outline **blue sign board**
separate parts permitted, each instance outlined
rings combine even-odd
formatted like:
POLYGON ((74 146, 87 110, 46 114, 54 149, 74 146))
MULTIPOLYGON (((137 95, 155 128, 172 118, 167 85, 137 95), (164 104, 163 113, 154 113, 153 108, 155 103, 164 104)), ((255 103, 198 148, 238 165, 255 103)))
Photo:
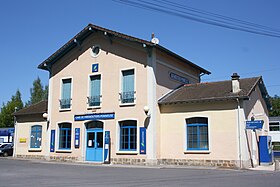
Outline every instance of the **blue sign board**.
POLYGON ((54 152, 55 148, 55 130, 51 130, 51 135, 50 148, 50 152, 54 152))
POLYGON ((104 161, 105 163, 109 163, 110 162, 109 158, 109 154, 110 150, 109 152, 110 142, 110 131, 105 131, 105 139, 104 154, 104 161))
POLYGON ((98 72, 98 69, 99 65, 97 64, 92 64, 92 72, 98 72))
POLYGON ((80 142, 80 128, 75 128, 75 141, 74 145, 75 143, 75 148, 79 148, 80 142))
POLYGON ((146 128, 144 127, 140 127, 140 154, 146 154, 146 128))
POLYGON ((258 129, 262 129, 263 124, 263 120, 256 120, 254 121, 246 121, 246 129, 252 129, 253 130, 258 129))
POLYGON ((79 121, 92 120, 98 120, 113 119, 115 118, 115 113, 94 113, 96 114, 91 114, 79 115, 75 115, 74 118, 75 121, 79 121))
POLYGON ((188 84, 191 82, 186 78, 171 72, 169 75, 171 79, 182 83, 184 84, 188 84))

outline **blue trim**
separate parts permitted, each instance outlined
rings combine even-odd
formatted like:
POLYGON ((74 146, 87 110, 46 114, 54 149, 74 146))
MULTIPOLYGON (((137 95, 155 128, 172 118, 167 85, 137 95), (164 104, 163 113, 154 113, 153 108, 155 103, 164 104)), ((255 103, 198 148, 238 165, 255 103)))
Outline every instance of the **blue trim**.
POLYGON ((60 127, 59 130, 59 149, 64 150, 70 150, 71 148, 71 127, 60 127), (63 138, 62 136, 62 133, 64 130, 65 134, 63 138), (70 140, 68 140, 69 138, 70 136, 70 140))
POLYGON ((39 148, 41 147, 42 133, 42 126, 40 125, 35 125, 31 127, 30 143, 30 148, 39 148))
POLYGON ((93 120, 99 120, 114 119, 115 117, 115 113, 93 113, 93 114, 77 115, 74 116, 74 120, 77 121, 93 120))
POLYGON ((51 130, 51 135, 50 148, 50 152, 54 152, 55 148, 55 130, 51 130))
POLYGON ((192 124, 187 124, 187 130, 186 128, 187 138, 186 142, 187 144, 187 150, 209 150, 209 145, 208 128, 208 124, 194 123, 192 124), (207 127, 207 132, 202 132, 201 127, 207 127), (205 140, 201 140, 201 138, 204 134, 205 135, 207 136, 205 140), (201 147, 201 143, 204 142, 204 147, 206 144, 207 148, 203 147, 201 147), (189 127, 192 127, 192 132, 187 132, 190 131, 189 127), (189 136, 192 136, 192 139, 189 139, 189 136))
POLYGON ((120 151, 136 151, 137 149, 137 126, 132 126, 120 125, 120 151), (123 138, 124 138, 127 137, 127 141, 124 141, 123 138), (127 132, 126 132, 122 129, 128 129, 127 132), (135 134, 133 134, 132 130, 135 130, 135 134), (132 147, 134 147, 135 145, 135 148, 132 147), (131 145, 132 143, 132 146, 131 145), (128 148, 125 148, 126 147, 128 148))

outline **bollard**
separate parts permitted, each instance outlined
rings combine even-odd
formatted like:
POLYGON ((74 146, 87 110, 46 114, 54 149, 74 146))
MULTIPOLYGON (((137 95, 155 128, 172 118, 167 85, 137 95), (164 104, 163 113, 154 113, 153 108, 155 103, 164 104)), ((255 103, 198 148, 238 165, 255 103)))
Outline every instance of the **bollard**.
POLYGON ((275 167, 274 171, 279 171, 279 160, 275 160, 275 167))

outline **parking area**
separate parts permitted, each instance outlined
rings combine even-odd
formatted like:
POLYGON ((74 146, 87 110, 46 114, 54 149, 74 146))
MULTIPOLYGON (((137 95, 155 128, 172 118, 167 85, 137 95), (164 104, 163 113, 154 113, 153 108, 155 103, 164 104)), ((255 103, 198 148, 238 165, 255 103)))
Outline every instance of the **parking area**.
POLYGON ((30 186, 56 187, 69 186, 67 187, 76 186, 158 186, 200 186, 198 187, 211 186, 223 187, 232 186, 248 186, 261 187, 265 186, 276 187, 280 186, 279 180, 280 172, 266 171, 233 170, 213 169, 176 168, 144 167, 133 167, 123 166, 119 167, 113 166, 97 166, 90 164, 64 163, 56 162, 48 162, 24 160, 17 160, 1 157, 0 162, 1 169, 0 176, 0 187, 6 187, 11 186, 15 187, 30 186))

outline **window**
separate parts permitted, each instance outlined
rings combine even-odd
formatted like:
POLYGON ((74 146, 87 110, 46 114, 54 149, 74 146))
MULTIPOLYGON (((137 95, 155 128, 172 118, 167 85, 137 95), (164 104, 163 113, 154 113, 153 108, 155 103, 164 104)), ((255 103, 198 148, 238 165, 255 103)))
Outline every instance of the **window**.
POLYGON ((269 125, 269 130, 272 131, 280 131, 280 122, 270 122, 269 125))
POLYGON ((123 151, 136 151, 137 147, 137 122, 133 120, 126 120, 128 121, 123 121, 119 123, 120 125, 120 150, 123 151))
POLYGON ((90 96, 88 98, 88 103, 89 107, 100 106, 100 102, 101 94, 100 96, 101 90, 100 92, 101 84, 101 75, 95 75, 90 77, 90 96))
POLYGON ((101 52, 100 47, 99 45, 95 45, 97 46, 93 46, 91 52, 91 56, 93 57, 97 57, 100 53, 101 52))
POLYGON ((64 124, 59 124, 59 149, 71 149, 71 124, 69 123, 62 123, 64 124))
POLYGON ((31 129, 30 144, 30 148, 39 148, 41 147, 42 131, 42 126, 40 125, 34 125, 36 126, 32 126, 31 129))
POLYGON ((71 88, 72 80, 70 79, 63 79, 62 82, 62 90, 60 102, 60 109, 70 109, 71 105, 71 88))
POLYGON ((186 119, 187 127, 187 150, 209 150, 208 139, 208 120, 207 118, 199 117, 194 117, 196 118, 192 118, 186 119))
POLYGON ((122 91, 120 95, 121 97, 121 102, 122 104, 129 103, 134 103, 134 96, 135 92, 134 83, 134 69, 130 70, 128 70, 122 71, 122 91))

